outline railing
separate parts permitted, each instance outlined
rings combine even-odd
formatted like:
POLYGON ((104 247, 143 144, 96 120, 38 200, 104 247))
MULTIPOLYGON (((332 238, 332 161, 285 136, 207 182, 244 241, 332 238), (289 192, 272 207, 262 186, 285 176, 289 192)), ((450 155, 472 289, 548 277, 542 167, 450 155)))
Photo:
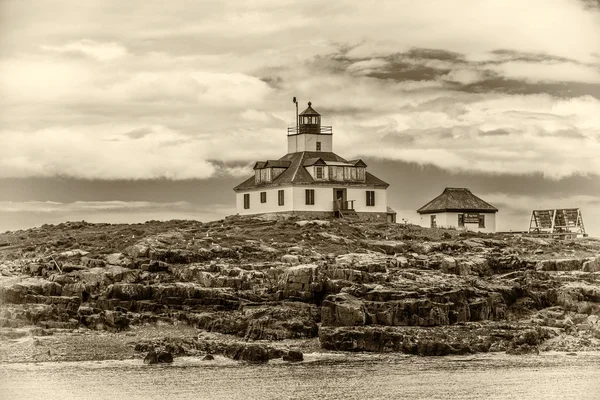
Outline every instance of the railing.
POLYGON ((298 127, 288 127, 288 136, 292 135, 301 134, 317 134, 332 135, 332 126, 305 125, 302 125, 298 127))
POLYGON ((354 210, 354 206, 353 205, 355 200, 351 200, 347 201, 336 200, 335 202, 334 200, 334 211, 339 211, 339 210, 343 211, 354 210))

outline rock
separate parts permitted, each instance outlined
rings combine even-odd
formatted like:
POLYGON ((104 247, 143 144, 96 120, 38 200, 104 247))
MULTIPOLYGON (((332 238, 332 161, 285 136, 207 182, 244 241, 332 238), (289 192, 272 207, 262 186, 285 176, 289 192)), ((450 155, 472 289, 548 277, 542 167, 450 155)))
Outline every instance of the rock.
POLYGON ((146 356, 143 361, 144 364, 154 364, 158 363, 158 357, 155 351, 154 350, 150 350, 146 356))
POLYGON ((172 363, 173 361, 173 356, 170 352, 166 351, 160 351, 157 355, 157 359, 158 363, 172 363))
POLYGON ((73 249, 75 250, 70 250, 62 252, 58 254, 57 259, 66 259, 74 257, 80 257, 85 256, 89 254, 89 253, 90 252, 79 249, 73 249))
POLYGON ((126 249, 126 253, 131 257, 135 259, 136 258, 145 258, 149 257, 149 252, 150 248, 147 244, 143 242, 139 242, 130 247, 126 249))
POLYGON ((541 271, 577 271, 582 269, 587 259, 555 259, 553 260, 542 260, 538 262, 536 266, 536 270, 541 271))
POLYGON ((297 225, 301 227, 303 227, 309 225, 325 226, 329 226, 330 224, 330 222, 329 221, 319 220, 304 220, 302 221, 297 221, 296 224, 297 225))
POLYGON ((394 259, 388 256, 376 253, 371 253, 367 254, 363 253, 349 253, 338 256, 335 261, 336 265, 371 273, 376 272, 387 272, 387 262, 394 259))
POLYGON ((284 298, 294 297, 298 297, 306 299, 311 299, 315 293, 322 291, 322 286, 319 281, 318 272, 318 266, 313 264, 304 264, 302 265, 298 265, 288 268, 279 279, 278 287, 282 292, 284 298))
POLYGON ((131 264, 131 260, 130 260, 122 253, 115 253, 105 256, 106 263, 110 265, 125 266, 130 266, 131 264))
POLYGON ((408 246, 403 242, 399 241, 387 240, 362 240, 361 243, 367 248, 371 250, 378 251, 389 255, 393 255, 404 252, 408 250, 408 246))
POLYGON ((204 356, 202 360, 205 361, 209 361, 214 360, 214 356, 210 354, 208 354, 204 356))
POLYGON ((295 265, 299 265, 300 263, 299 257, 296 255, 287 254, 282 256, 281 261, 288 264, 295 265))
POLYGON ((264 363, 268 362, 269 358, 269 351, 265 346, 253 344, 242 344, 236 343, 229 346, 225 349, 224 355, 235 360, 240 361, 244 361, 252 363, 264 363))
POLYGON ((452 257, 444 257, 442 260, 441 266, 442 270, 444 273, 453 274, 457 274, 457 260, 452 257))
POLYGON ((129 328, 129 321, 124 314, 118 311, 110 311, 106 310, 108 311, 104 311, 104 315, 105 319, 104 320, 106 325, 119 331, 129 328))
POLYGON ((532 345, 524 344, 518 346, 510 347, 506 350, 506 354, 513 355, 517 355, 534 354, 539 355, 539 350, 538 346, 532 345))
POLYGON ((400 268, 407 268, 409 265, 409 263, 407 258, 403 256, 398 256, 400 257, 396 257, 396 266, 400 268))
POLYGON ((145 263, 140 266, 141 271, 154 272, 164 272, 169 270, 170 264, 162 261, 160 261, 153 260, 148 263, 145 263))
POLYGON ((347 293, 343 293, 336 295, 331 295, 326 297, 322 304, 321 321, 324 326, 350 326, 365 325, 366 321, 366 309, 362 301, 347 293))
POLYGON ((283 361, 292 362, 298 362, 303 361, 303 353, 299 351, 295 351, 291 350, 289 351, 283 355, 283 361))
POLYGON ((588 261, 583 262, 582 271, 587 272, 600 272, 600 257, 596 257, 588 261))

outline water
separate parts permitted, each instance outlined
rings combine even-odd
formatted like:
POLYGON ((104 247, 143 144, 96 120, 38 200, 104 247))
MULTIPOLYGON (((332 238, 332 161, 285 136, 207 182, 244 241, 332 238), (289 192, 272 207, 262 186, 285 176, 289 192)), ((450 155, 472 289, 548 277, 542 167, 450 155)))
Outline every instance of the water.
POLYGON ((307 355, 304 363, 294 364, 272 361, 266 365, 247 365, 218 357, 213 361, 206 362, 195 358, 179 358, 171 365, 146 366, 139 360, 119 361, 10 364, 0 365, 0 399, 125 399, 129 400, 146 399, 363 399, 552 399, 600 399, 600 353, 582 353, 574 357, 557 353, 539 356, 519 357, 486 354, 474 356, 431 358, 408 357, 400 355, 307 355))

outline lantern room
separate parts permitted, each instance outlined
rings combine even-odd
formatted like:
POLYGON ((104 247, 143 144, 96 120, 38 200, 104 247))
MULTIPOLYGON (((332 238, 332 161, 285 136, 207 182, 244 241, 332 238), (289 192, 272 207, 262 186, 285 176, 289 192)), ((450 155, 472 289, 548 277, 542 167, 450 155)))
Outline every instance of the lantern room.
POLYGON ((299 133, 307 133, 320 134, 321 118, 319 113, 312 108, 312 103, 308 101, 308 106, 299 116, 299 133))

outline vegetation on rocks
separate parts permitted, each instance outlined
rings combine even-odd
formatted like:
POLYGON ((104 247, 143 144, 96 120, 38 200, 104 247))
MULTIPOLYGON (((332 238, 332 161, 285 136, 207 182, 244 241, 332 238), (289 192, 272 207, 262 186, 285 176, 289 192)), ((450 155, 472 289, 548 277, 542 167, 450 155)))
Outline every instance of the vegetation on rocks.
POLYGON ((512 354, 535 353, 546 350, 582 351, 600 348, 600 241, 595 239, 555 240, 496 234, 488 235, 451 230, 422 228, 410 225, 338 220, 302 221, 291 219, 232 217, 216 222, 174 221, 127 225, 95 224, 72 222, 0 234, 0 334, 5 348, 28 332, 34 337, 63 332, 103 332, 120 337, 158 325, 184 326, 195 334, 180 339, 156 338, 127 343, 142 357, 148 353, 148 362, 168 362, 170 355, 195 354, 221 354, 234 359, 259 362, 282 357, 289 361, 302 361, 302 341, 318 342, 323 351, 401 352, 420 355, 439 355, 502 351, 512 354), (203 335, 218 335, 218 339, 203 339, 203 335))

